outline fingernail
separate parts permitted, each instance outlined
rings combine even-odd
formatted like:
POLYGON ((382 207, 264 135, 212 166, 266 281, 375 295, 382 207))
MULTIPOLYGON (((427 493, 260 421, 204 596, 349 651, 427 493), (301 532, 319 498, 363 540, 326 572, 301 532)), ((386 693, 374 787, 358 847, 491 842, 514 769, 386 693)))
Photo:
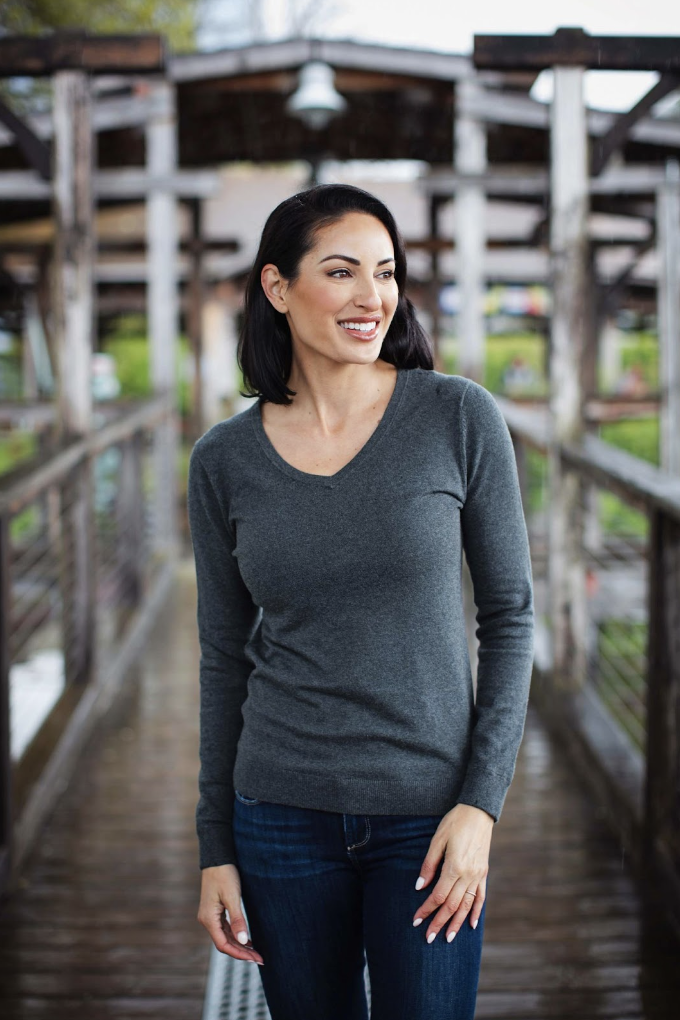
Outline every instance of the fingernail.
POLYGON ((242 944, 246 944, 248 941, 248 936, 246 932, 240 931, 237 936, 237 940, 242 944))
POLYGON ((430 934, 427 939, 427 942, 430 943, 435 939, 436 935, 436 933, 434 932, 430 934))
POLYGON ((419 890, 424 886, 425 882, 424 878, 421 875, 417 880, 415 887, 416 890, 419 890))
POLYGON ((453 931, 447 935, 447 942, 451 942, 455 936, 457 932, 453 931))
POLYGON ((422 923, 423 919, 424 918, 418 918, 412 922, 414 927, 419 925, 422 923))
POLYGON ((478 919, 475 919, 472 923, 472 928, 475 929, 476 929, 478 923, 478 919))

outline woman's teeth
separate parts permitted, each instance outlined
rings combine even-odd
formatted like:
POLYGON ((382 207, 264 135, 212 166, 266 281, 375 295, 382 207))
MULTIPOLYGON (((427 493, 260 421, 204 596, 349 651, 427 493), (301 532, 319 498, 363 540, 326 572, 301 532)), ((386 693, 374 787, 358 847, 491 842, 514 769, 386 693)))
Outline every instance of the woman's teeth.
POLYGON ((377 326, 377 322, 364 323, 360 323, 344 322, 339 324, 344 328, 365 332, 372 332, 377 326))

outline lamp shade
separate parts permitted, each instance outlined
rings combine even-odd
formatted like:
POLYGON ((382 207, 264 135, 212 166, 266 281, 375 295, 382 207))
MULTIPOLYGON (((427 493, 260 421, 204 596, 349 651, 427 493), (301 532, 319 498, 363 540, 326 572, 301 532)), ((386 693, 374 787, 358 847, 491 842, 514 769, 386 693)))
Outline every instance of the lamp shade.
POLYGON ((335 90, 333 69, 324 61, 310 61, 301 68, 298 89, 289 98, 286 105, 286 112, 299 118, 309 127, 316 130, 324 129, 333 117, 343 112, 347 106, 346 100, 335 90))

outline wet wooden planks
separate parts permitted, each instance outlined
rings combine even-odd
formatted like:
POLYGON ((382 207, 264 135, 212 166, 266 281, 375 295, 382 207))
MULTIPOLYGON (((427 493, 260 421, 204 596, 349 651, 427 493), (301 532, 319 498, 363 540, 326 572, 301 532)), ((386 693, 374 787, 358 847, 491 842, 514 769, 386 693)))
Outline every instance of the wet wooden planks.
MULTIPOLYGON (((145 653, 137 682, 113 711, 83 758, 78 776, 59 803, 25 871, 23 885, 0 911, 0 1001, 3 1020, 139 1020, 145 1018, 200 1020, 211 942, 196 920, 200 882, 193 817, 197 793, 198 697, 193 566, 186 561, 179 570, 176 589, 145 653)), ((531 707, 515 778, 493 837, 484 948, 477 1009, 478 1020, 676 1020, 680 1013, 680 949, 653 905, 644 908, 619 846, 531 707)))
POLYGON ((49 1018, 53 1020, 92 1020, 154 1018, 169 1020, 201 1020, 211 941, 196 919, 200 882, 194 822, 198 767, 198 652, 195 633, 195 583, 191 562, 182 562, 175 591, 158 622, 135 678, 81 759, 78 774, 58 804, 24 872, 22 887, 0 906, 0 1013, 4 1020, 49 1018))
POLYGON ((514 780, 493 838, 488 881, 484 947, 476 1016, 481 1020, 558 1020, 610 1018, 617 1020, 676 1020, 680 1014, 680 947, 655 904, 644 903, 627 869, 625 854, 605 823, 603 813, 591 800, 559 748, 553 745, 531 705, 514 780))

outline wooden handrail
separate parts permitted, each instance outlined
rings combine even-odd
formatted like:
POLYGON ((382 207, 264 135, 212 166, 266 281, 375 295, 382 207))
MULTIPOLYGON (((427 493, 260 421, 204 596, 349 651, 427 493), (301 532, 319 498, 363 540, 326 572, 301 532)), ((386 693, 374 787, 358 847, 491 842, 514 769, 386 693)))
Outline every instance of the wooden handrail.
POLYGON ((174 406, 173 394, 168 393, 159 395, 141 402, 130 412, 83 437, 72 441, 62 448, 30 461, 0 479, 0 515, 15 514, 34 499, 47 487, 57 483, 85 458, 95 456, 107 448, 129 438, 139 431, 149 427, 164 419, 174 406))
MULTIPOLYGON (((560 444, 560 454, 565 462, 597 484, 613 492, 645 513, 660 511, 680 522, 680 479, 651 463, 590 434, 586 434, 579 444, 560 444)), ((547 454, 551 439, 551 425, 547 410, 537 410, 515 405, 509 398, 494 396, 512 433, 525 444, 547 454)))

